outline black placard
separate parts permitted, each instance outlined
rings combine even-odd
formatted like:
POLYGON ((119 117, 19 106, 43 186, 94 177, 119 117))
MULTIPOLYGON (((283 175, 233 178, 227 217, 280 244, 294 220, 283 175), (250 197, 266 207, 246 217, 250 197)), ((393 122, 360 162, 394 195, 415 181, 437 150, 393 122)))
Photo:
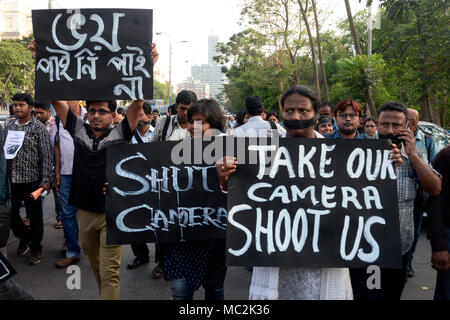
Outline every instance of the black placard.
POLYGON ((59 10, 32 10, 34 36, 37 44, 35 81, 35 100, 122 100, 153 99, 153 67, 150 54, 152 38, 152 10, 136 9, 73 9, 59 10))
MULTIPOLYGON (((117 145, 109 147, 107 151, 107 179, 109 184, 106 200, 107 244, 123 244, 153 242, 176 242, 186 240, 215 239, 225 238, 226 228, 227 204, 226 195, 220 190, 215 165, 197 161, 190 164, 173 164, 174 153, 182 144, 175 142, 154 142, 149 143, 130 145, 117 145)), ((191 140, 187 138, 184 142, 189 150, 191 149, 191 140)), ((202 141, 198 149, 202 151, 202 141)))
POLYGON ((263 158, 258 151, 258 166, 238 161, 237 172, 231 176, 228 188, 227 264, 237 266, 329 267, 360 267, 372 264, 388 268, 397 268, 401 266, 399 219, 395 170, 389 158, 390 144, 385 140, 290 139, 280 139, 280 149, 273 153, 272 166, 260 166, 263 158))
POLYGON ((10 264, 4 256, 0 253, 0 283, 10 278, 16 274, 16 272, 15 270, 10 264))

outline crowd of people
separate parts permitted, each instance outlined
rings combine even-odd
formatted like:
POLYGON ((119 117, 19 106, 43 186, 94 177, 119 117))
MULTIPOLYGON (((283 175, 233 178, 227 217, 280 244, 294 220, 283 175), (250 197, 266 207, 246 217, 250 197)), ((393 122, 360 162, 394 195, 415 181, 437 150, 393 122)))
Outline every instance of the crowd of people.
MULTIPOLYGON (((212 133, 240 137, 269 136, 276 134, 283 138, 348 139, 392 139, 390 158, 396 166, 402 269, 381 269, 381 288, 369 289, 367 285, 369 274, 363 268, 299 268, 253 267, 248 299, 371 300, 400 299, 407 278, 413 276, 412 260, 419 235, 423 212, 427 212, 429 219, 427 231, 432 248, 432 267, 437 270, 435 299, 450 299, 449 251, 450 247, 450 218, 449 169, 450 147, 439 150, 432 137, 425 136, 417 128, 419 116, 417 110, 407 109, 401 102, 387 102, 379 108, 378 120, 372 117, 363 118, 360 104, 356 100, 347 99, 334 104, 330 102, 320 102, 312 89, 297 84, 285 91, 281 99, 281 113, 265 110, 260 96, 250 96, 245 101, 245 109, 227 118, 215 99, 198 99, 194 92, 184 90, 178 93, 174 107, 169 108, 169 114, 161 115, 142 100, 133 101, 126 110, 117 107, 116 101, 86 101, 84 108, 79 101, 36 102, 28 93, 17 93, 12 100, 13 116, 7 122, 1 133, 5 151, 0 160, 0 211, 3 218, 10 217, 11 230, 20 241, 16 251, 17 256, 26 256, 29 265, 37 265, 43 258, 43 198, 30 199, 30 194, 36 191, 53 192, 56 211, 56 228, 62 228, 64 235, 63 258, 55 264, 56 268, 65 268, 80 261, 82 251, 88 259, 102 299, 120 299, 120 270, 122 246, 106 244, 105 194, 109 191, 106 181, 106 149, 110 145, 148 143, 156 141, 179 141, 184 139, 204 137, 212 133), (27 215, 21 218, 20 209, 23 201, 27 215), (57 115, 52 117, 50 104, 57 115)), ((191 300, 195 291, 204 286, 206 300, 223 300, 227 267, 225 258, 226 242, 222 239, 155 244, 157 265, 152 274, 155 279, 162 278, 171 282, 172 298, 178 300, 191 300)), ((215 164, 221 190, 227 193, 229 177, 239 169, 236 158, 225 157, 215 164)), ((31 298, 13 279, 0 283, 0 298, 27 299, 31 298)), ((128 269, 134 269, 150 261, 148 245, 144 243, 133 243, 131 247, 135 258, 127 265, 128 269)), ((2 253, 6 255, 7 224, 0 224, 2 253)), ((152 55, 154 63, 159 59, 154 45, 152 55)))

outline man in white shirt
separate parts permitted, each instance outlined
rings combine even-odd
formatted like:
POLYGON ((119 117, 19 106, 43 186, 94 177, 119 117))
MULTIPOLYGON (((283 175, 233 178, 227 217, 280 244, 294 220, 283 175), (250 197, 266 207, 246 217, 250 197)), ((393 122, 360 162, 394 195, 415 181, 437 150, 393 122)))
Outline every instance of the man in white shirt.
POLYGON ((157 123, 155 129, 155 133, 152 141, 178 141, 183 139, 189 135, 187 128, 188 124, 187 119, 187 112, 190 107, 193 103, 197 101, 197 97, 195 93, 191 91, 186 90, 182 90, 176 97, 176 106, 177 114, 169 116, 162 117, 157 123))
POLYGON ((272 137, 272 129, 277 129, 279 136, 284 136, 287 131, 278 124, 263 120, 261 115, 264 111, 264 109, 261 98, 257 96, 252 96, 246 98, 245 102, 246 112, 248 119, 247 123, 237 128, 234 132, 234 136, 239 137, 272 137))
MULTIPOLYGON (((77 208, 68 204, 70 188, 71 186, 74 151, 74 145, 72 137, 64 127, 59 118, 55 118, 56 120, 53 125, 51 140, 52 145, 54 149, 55 163, 55 186, 59 191, 61 203, 61 219, 65 241, 65 245, 62 251, 64 258, 55 263, 55 268, 65 268, 80 261, 80 247, 78 237, 77 208)), ((87 112, 84 108, 79 105, 79 101, 72 101, 69 103, 78 105, 78 111, 76 115, 80 118, 83 119, 87 112)))

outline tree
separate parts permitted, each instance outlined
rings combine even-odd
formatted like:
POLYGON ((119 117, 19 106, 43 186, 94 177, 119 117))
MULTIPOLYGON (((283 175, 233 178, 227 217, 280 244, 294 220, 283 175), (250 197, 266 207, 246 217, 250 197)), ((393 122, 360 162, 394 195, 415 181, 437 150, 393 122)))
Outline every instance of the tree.
MULTIPOLYGON (((441 117, 441 124, 445 125, 445 121, 447 110, 446 88, 448 87, 448 74, 449 64, 448 55, 449 29, 448 20, 449 2, 444 0, 430 0, 426 1, 414 0, 385 0, 381 4, 386 10, 386 19, 394 25, 397 32, 405 31, 403 39, 408 41, 402 44, 402 49, 397 56, 397 61, 410 63, 417 80, 413 84, 419 94, 417 100, 420 106, 421 115, 424 120, 437 122, 438 118, 441 117), (438 109, 442 109, 440 115, 438 109)), ((393 33, 394 38, 398 35, 393 33)))
MULTIPOLYGON (((165 104, 169 104, 169 98, 167 95, 169 84, 167 81, 165 84, 161 83, 154 79, 153 84, 153 88, 154 92, 153 93, 153 97, 154 99, 163 100, 165 104)), ((171 92, 171 101, 175 101, 176 97, 176 95, 175 94, 171 92)))
MULTIPOLYGON (((353 18, 350 5, 349 0, 345 0, 346 9, 351 33, 353 38, 355 49, 357 55, 362 55, 362 53, 356 30, 354 25, 353 18)), ((377 113, 374 102, 373 101, 372 96, 370 91, 365 91, 365 96, 366 102, 370 112, 370 115, 374 116, 378 114, 377 113)))
POLYGON ((308 1, 306 0, 305 4, 302 4, 302 0, 297 0, 307 31, 309 41, 311 50, 312 62, 314 73, 314 80, 316 92, 316 94, 319 100, 321 100, 320 87, 318 69, 317 65, 316 60, 315 48, 314 41, 308 19, 308 12, 307 14, 308 6, 308 1))
POLYGON ((312 7, 314 15, 315 24, 316 32, 316 40, 318 51, 318 55, 324 87, 325 100, 329 102, 329 94, 328 87, 327 78, 323 61, 322 54, 320 32, 320 28, 318 18, 317 10, 315 2, 315 0, 311 0, 312 7))
POLYGON ((335 93, 335 99, 342 100, 350 97, 361 102, 365 100, 365 92, 372 91, 376 93, 377 104, 380 105, 392 99, 392 95, 388 91, 384 82, 387 70, 387 66, 381 55, 377 54, 374 54, 370 56, 362 55, 358 55, 354 57, 347 58, 337 61, 338 69, 337 73, 333 76, 333 80, 336 81, 338 90, 335 93))
POLYGON ((0 90, 0 104, 2 104, 9 101, 16 92, 21 91, 27 92, 33 95, 34 87, 33 85, 34 81, 34 61, 31 54, 27 49, 25 44, 18 41, 9 40, 0 41, 0 90))

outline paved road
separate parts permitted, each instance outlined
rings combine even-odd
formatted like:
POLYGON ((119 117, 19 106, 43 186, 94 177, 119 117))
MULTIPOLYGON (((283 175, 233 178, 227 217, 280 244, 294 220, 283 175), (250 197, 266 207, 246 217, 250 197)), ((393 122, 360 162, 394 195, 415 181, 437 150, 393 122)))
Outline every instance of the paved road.
MULTIPOLYGON (((52 194, 46 197, 44 218, 45 222, 43 248, 44 258, 40 264, 33 266, 27 265, 24 257, 20 258, 15 256, 15 251, 18 245, 18 240, 11 234, 7 250, 10 261, 18 273, 15 278, 35 299, 44 300, 70 300, 74 299, 93 300, 100 299, 94 277, 86 257, 82 255, 82 260, 79 264, 81 271, 81 290, 68 290, 66 283, 69 276, 64 269, 54 269, 54 263, 60 259, 60 250, 63 240, 63 232, 54 228, 55 222, 53 195, 52 194)), ((121 299, 128 300, 132 299, 141 300, 169 300, 171 295, 170 283, 162 279, 156 280, 151 279, 151 271, 155 266, 154 261, 135 270, 127 270, 126 265, 133 257, 130 246, 124 246, 122 255, 120 276, 121 280, 121 299)), ((419 241, 413 266, 416 271, 416 276, 407 282, 402 299, 407 300, 431 300, 433 296, 435 283, 435 273, 430 264, 430 245, 423 233, 419 241)), ((229 267, 225 283, 225 300, 246 300, 248 296, 248 290, 252 274, 242 267, 229 267)), ((195 299, 203 299, 203 292, 201 288, 194 296, 195 299)), ((154 260, 154 244, 148 244, 152 260, 154 260)))

